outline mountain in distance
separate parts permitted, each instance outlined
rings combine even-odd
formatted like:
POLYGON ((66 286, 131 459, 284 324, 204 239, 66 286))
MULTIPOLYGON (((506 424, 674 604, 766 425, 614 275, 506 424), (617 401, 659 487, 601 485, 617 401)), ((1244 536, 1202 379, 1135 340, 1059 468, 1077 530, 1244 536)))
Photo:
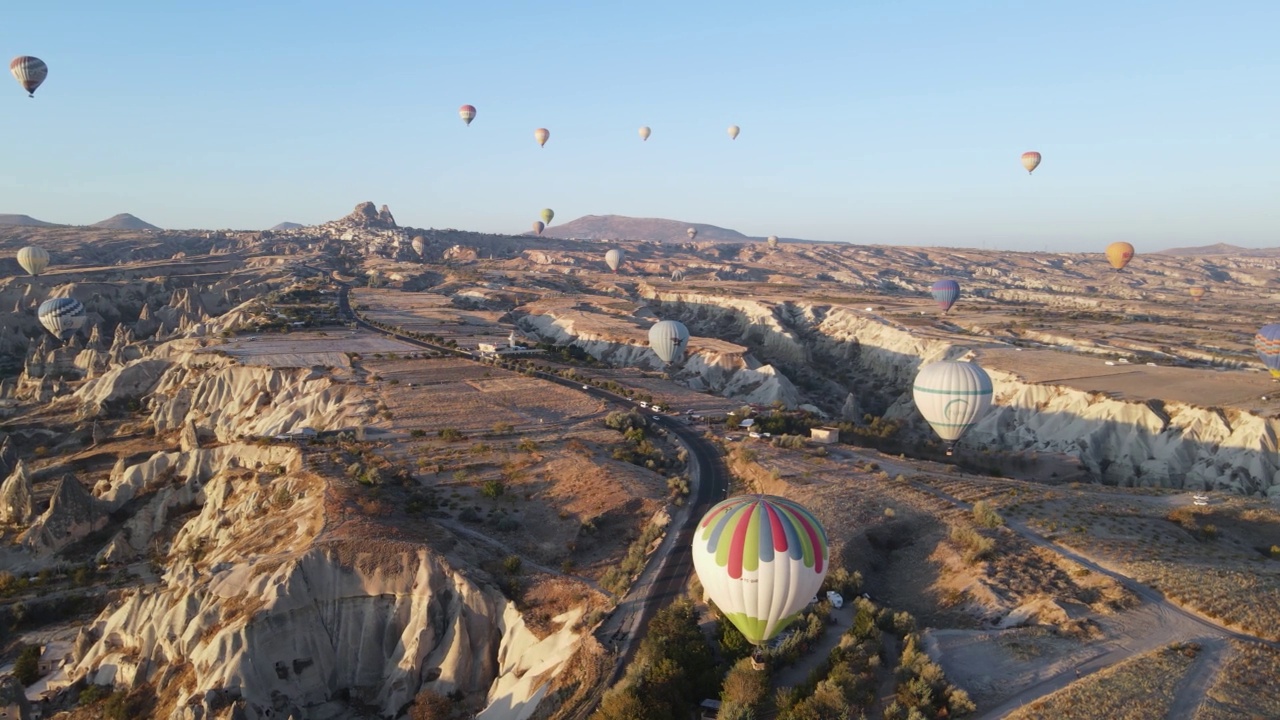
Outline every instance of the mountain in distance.
POLYGON ((1221 256, 1226 255, 1240 257, 1280 257, 1280 248, 1246 248, 1224 243, 1218 243, 1210 245, 1168 249, 1155 252, 1158 254, 1184 256, 1221 256))
POLYGON ((24 214, 0 214, 0 226, 17 226, 40 227, 56 227, 57 224, 43 221, 36 219, 24 214))
POLYGON ((105 229, 136 230, 160 230, 161 228, 150 224, 128 213, 121 213, 102 221, 90 225, 89 227, 105 229))
POLYGON ((545 229, 542 235, 556 238, 641 240, 663 242, 688 242, 687 229, 692 227, 698 230, 695 242, 754 242, 762 239, 747 236, 737 231, 706 224, 655 218, 637 218, 614 215, 595 216, 587 215, 566 223, 552 226, 545 229))
POLYGON ((270 231, 277 231, 301 229, 306 226, 299 223, 286 221, 269 228, 270 231))

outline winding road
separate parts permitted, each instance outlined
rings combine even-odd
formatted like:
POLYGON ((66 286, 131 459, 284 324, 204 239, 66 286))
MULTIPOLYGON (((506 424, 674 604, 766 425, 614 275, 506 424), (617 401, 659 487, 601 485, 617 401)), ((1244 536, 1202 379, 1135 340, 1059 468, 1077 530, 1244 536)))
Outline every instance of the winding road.
MULTIPOLYGON (((690 547, 697 522, 712 505, 727 495, 730 475, 718 449, 680 416, 650 414, 653 423, 676 438, 687 449, 690 484, 689 500, 674 513, 667 533, 628 592, 596 630, 595 635, 602 645, 614 655, 615 663, 608 682, 600 684, 574 715, 583 719, 594 710, 606 689, 616 682, 635 655, 646 633, 649 622, 655 613, 682 595, 694 572, 690 547)), ((339 311, 363 329, 388 336, 407 344, 480 362, 481 357, 463 350, 433 344, 369 324, 351 309, 349 297, 350 285, 340 283, 339 311)), ((533 376, 591 396, 626 410, 636 410, 636 404, 624 396, 538 370, 533 376)))

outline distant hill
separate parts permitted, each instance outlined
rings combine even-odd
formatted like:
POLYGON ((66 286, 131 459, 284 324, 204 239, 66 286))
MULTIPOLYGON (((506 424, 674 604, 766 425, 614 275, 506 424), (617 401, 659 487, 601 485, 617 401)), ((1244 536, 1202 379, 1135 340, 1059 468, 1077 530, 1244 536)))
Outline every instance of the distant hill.
POLYGON ((1167 249, 1156 252, 1160 254, 1182 256, 1215 256, 1228 255, 1240 257, 1280 257, 1280 248, 1246 248, 1223 243, 1217 243, 1212 245, 1167 249))
POLYGON ((0 214, 0 226, 22 226, 45 227, 53 227, 57 224, 39 220, 23 214, 0 214))
POLYGON ((299 223, 291 222, 285 221, 287 222, 282 222, 270 228, 271 231, 277 231, 299 229, 306 227, 299 223))
POLYGON ((705 224, 654 218, 636 218, 613 215, 598 216, 588 215, 563 224, 554 225, 546 229, 542 235, 559 238, 642 240, 664 242, 688 242, 687 229, 691 227, 698 229, 696 242, 753 242, 761 239, 747 236, 737 231, 705 224))
POLYGON ((108 229, 137 230, 160 230, 160 228, 150 224, 128 213, 121 213, 102 221, 93 224, 88 227, 108 229))

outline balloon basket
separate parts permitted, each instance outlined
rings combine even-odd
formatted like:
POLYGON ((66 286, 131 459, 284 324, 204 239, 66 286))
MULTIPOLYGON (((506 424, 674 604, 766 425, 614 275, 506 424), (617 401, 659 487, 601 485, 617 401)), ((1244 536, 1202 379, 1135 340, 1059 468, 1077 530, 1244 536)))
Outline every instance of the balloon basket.
POLYGON ((765 654, 762 650, 756 649, 751 656, 751 664, 753 669, 759 671, 765 670, 767 666, 765 654))

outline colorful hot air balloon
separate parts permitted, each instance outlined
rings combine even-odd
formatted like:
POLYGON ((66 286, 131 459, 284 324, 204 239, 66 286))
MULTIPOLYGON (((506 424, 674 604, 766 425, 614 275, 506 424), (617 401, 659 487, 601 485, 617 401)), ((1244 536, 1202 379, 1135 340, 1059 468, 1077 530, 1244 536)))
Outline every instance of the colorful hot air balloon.
POLYGON ((766 239, 767 243, 770 248, 777 248, 779 241, 778 237, 775 235, 771 235, 766 239))
POLYGON ((538 128, 534 134, 536 139, 540 146, 544 146, 549 138, 549 131, 544 128, 538 128))
POLYGON ((1030 174, 1037 168, 1041 161, 1041 156, 1040 152, 1030 151, 1028 152, 1024 152, 1021 157, 1021 162, 1023 166, 1028 172, 1030 174))
POLYGON ((532 226, 536 234, 540 236, 545 228, 544 222, 539 221, 535 221, 532 226))
POLYGON ((554 210, 546 208, 540 212, 540 216, 542 220, 545 224, 549 225, 554 217, 554 210))
POLYGON ((686 326, 678 321, 670 320, 663 320, 654 324, 649 331, 649 343, 651 348, 664 363, 669 364, 683 359, 690 335, 686 326))
POLYGON ((729 498, 712 507, 699 522, 692 545, 694 567, 703 588, 726 618, 755 646, 763 645, 792 623, 820 589, 829 566, 828 543, 824 528, 812 513, 798 503, 776 496, 754 495, 729 498))
POLYGON ((606 252, 605 257, 606 263, 615 274, 617 272, 624 258, 624 253, 619 249, 611 249, 606 252))
POLYGON ((415 236, 411 242, 411 246, 414 252, 418 254, 420 258, 425 256, 426 242, 422 236, 415 236))
POLYGON ((736 139, 740 132, 739 126, 735 125, 731 125, 728 129, 728 134, 731 139, 732 140, 736 139))
POLYGON ((695 239, 699 231, 695 228, 691 227, 687 229, 686 233, 690 240, 695 239))
POLYGON ((459 114, 464 123, 469 126, 474 118, 476 117, 476 108, 469 104, 463 104, 459 110, 459 114))
POLYGON ((1202 286, 1191 286, 1189 289, 1190 296, 1197 302, 1199 302, 1206 292, 1206 288, 1202 286))
POLYGON ((47 77, 48 73, 48 66, 41 60, 31 56, 20 56, 13 59, 10 64, 11 72, 25 90, 29 93, 29 97, 34 97, 34 93, 47 77))
POLYGON ((957 300, 960 293, 960 287, 957 281, 950 279, 942 279, 935 282, 931 288, 931 293, 933 298, 944 313, 950 310, 957 300))
POLYGON ((650 137, 651 131, 648 126, 644 126, 639 129, 639 135, 644 142, 650 137))
POLYGON ((1131 260, 1134 254, 1134 248, 1129 242, 1113 242, 1105 249, 1105 254, 1109 262, 1117 271, 1121 271, 1131 260))
POLYGON ((45 328, 56 337, 64 341, 69 339, 85 324, 87 317, 83 305, 77 300, 73 298, 55 298, 44 302, 39 307, 37 313, 38 319, 45 328))
POLYGON ((1267 324, 1259 329, 1255 336, 1255 348, 1261 361, 1269 370, 1273 380, 1280 380, 1280 324, 1267 324))
POLYGON ((49 263, 50 257, 47 251, 37 246, 27 246, 18 251, 16 258, 21 267, 33 276, 38 276, 45 270, 49 263))
POLYGON ((913 399, 922 416, 933 428, 940 438, 948 442, 947 454, 951 455, 953 444, 991 408, 993 391, 991 379, 981 367, 971 362, 941 361, 924 365, 918 372, 913 385, 913 399))

